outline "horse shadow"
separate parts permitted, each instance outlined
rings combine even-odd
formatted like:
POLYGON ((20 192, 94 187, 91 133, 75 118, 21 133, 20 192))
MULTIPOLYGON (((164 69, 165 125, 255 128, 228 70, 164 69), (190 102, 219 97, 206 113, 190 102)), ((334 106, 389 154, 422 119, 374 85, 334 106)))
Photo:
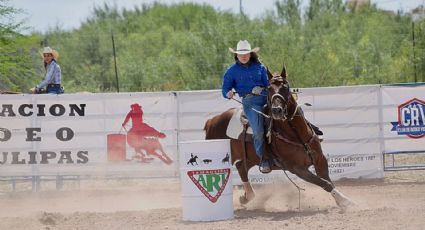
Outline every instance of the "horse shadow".
POLYGON ((314 216, 318 214, 322 214, 324 215, 329 213, 329 210, 303 210, 299 211, 295 210, 281 211, 267 211, 263 209, 249 209, 243 208, 235 210, 235 219, 240 219, 242 220, 247 219, 252 220, 250 219, 262 217, 265 218, 270 221, 281 221, 290 220, 294 218, 296 218, 314 216))
MULTIPOLYGON (((253 219, 260 218, 264 218, 268 221, 288 221, 299 220, 299 218, 306 217, 314 216, 318 214, 329 214, 329 210, 304 210, 298 211, 294 210, 284 211, 267 211, 263 209, 249 209, 244 208, 240 209, 235 209, 234 214, 234 220, 247 220, 249 221, 253 219)), ((182 220, 181 223, 188 225, 195 225, 200 223, 198 222, 190 221, 186 221, 182 220)))

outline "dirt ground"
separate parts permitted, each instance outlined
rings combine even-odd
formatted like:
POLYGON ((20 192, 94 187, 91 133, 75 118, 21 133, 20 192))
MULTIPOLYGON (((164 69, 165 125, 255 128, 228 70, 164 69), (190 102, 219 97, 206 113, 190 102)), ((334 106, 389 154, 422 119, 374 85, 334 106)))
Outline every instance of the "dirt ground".
MULTIPOLYGON (((298 191, 292 184, 286 183, 255 187, 257 195, 254 201, 245 207, 239 205, 238 198, 242 190, 234 188, 234 219, 210 222, 199 222, 183 221, 179 183, 177 179, 150 179, 127 181, 90 181, 82 182, 79 188, 74 185, 68 185, 61 191, 46 187, 41 192, 30 192, 28 188, 18 188, 22 191, 12 193, 7 191, 0 192, 0 229, 10 230, 21 229, 80 229, 101 230, 124 229, 252 229, 334 229, 357 230, 361 229, 388 230, 393 229, 414 230, 425 229, 425 171, 386 173, 385 179, 377 181, 349 181, 336 183, 338 189, 355 202, 356 206, 343 213, 336 205, 330 194, 315 186, 301 182, 297 182, 305 189, 299 198, 298 191)), ((2 184, 3 191, 6 185, 2 184)))

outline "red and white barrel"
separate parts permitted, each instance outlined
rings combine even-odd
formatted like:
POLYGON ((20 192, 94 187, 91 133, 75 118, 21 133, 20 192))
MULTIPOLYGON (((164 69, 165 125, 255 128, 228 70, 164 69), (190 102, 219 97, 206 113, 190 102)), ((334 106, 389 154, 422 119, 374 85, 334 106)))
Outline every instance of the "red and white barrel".
POLYGON ((232 174, 232 168, 230 156, 230 140, 202 140, 198 141, 179 142, 180 168, 181 190, 183 216, 183 220, 196 221, 212 221, 230 219, 234 218, 233 197, 232 174))

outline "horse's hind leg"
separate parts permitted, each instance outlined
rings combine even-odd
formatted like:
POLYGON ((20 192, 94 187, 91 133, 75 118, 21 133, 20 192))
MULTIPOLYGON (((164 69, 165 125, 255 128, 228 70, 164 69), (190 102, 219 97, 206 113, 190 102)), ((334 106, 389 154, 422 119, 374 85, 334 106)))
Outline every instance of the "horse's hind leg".
POLYGON ((141 162, 144 163, 148 163, 152 160, 154 159, 150 157, 147 157, 147 153, 145 149, 141 148, 137 148, 136 150, 135 148, 136 153, 133 157, 133 159, 137 159, 141 162))

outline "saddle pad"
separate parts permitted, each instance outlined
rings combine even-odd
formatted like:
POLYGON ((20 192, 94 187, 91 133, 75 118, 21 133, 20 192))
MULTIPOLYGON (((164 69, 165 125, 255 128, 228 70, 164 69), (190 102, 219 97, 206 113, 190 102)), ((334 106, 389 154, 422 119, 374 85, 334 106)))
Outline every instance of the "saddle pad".
MULTIPOLYGON (((238 108, 233 115, 229 122, 229 124, 226 131, 226 135, 231 138, 236 139, 238 139, 240 135, 243 131, 243 125, 240 118, 243 110, 242 108, 238 108)), ((253 133, 251 127, 248 127, 247 133, 250 134, 252 134, 253 133)))

